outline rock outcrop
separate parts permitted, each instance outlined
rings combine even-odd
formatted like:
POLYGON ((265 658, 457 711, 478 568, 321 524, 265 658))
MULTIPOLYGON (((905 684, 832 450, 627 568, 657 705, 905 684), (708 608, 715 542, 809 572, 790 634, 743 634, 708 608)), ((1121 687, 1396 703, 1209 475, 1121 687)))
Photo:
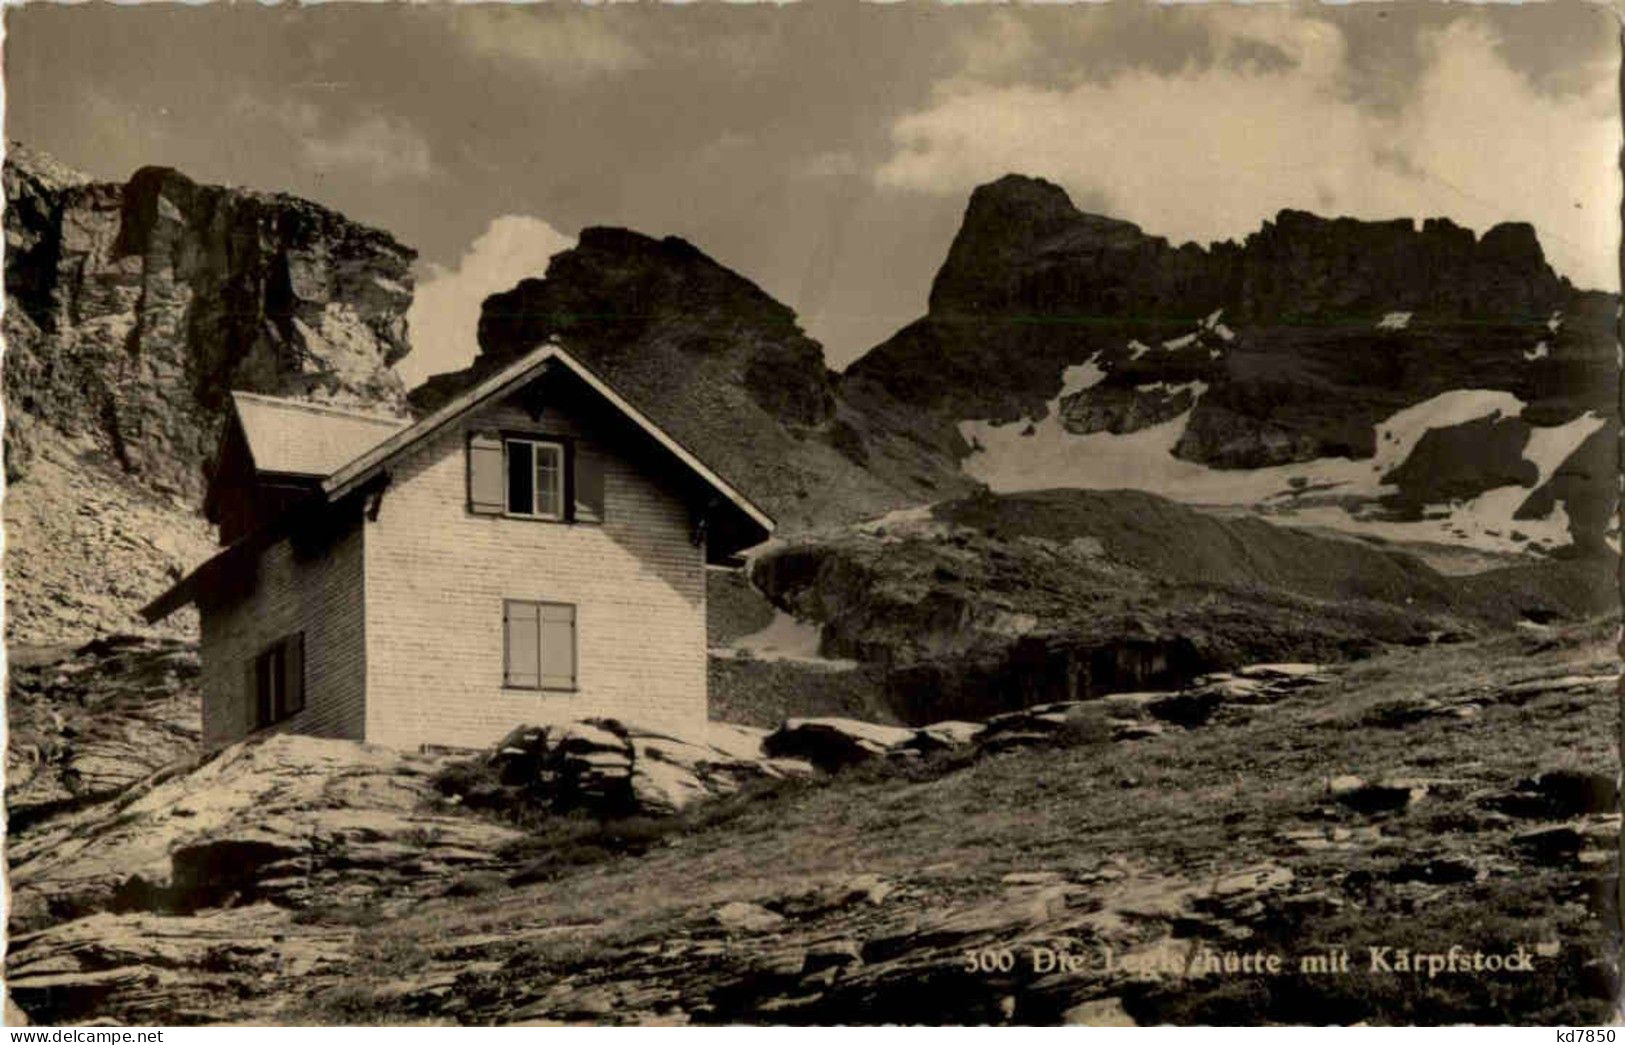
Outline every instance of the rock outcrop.
POLYGON ((979 496, 940 503, 926 513, 794 536, 752 558, 752 580, 779 608, 820 629, 824 655, 854 659, 878 675, 883 705, 892 721, 919 726, 942 718, 978 718, 1020 706, 1182 685, 1205 673, 1248 663, 1292 660, 1339 661, 1369 656, 1385 645, 1425 645, 1516 623, 1525 613, 1571 620, 1607 610, 1614 598, 1607 576, 1578 562, 1507 567, 1474 577, 1447 577, 1399 550, 1277 526, 1252 518, 1219 518, 1143 492, 1054 491, 979 496))
POLYGON ((1584 627, 1393 657, 1376 666, 1258 663, 1173 688, 1025 708, 987 720, 897 730, 835 719, 792 721, 774 734, 723 727, 684 741, 602 721, 523 731, 479 761, 534 799, 569 775, 604 794, 641 762, 719 766, 760 760, 764 746, 857 771, 696 804, 681 816, 600 819, 544 804, 498 817, 445 786, 464 762, 289 735, 247 742, 159 773, 112 801, 36 824, 11 839, 13 914, 7 960, 8 1022, 287 1023, 1022 1023, 1415 1022, 1421 999, 1392 993, 1393 975, 1351 967, 1347 979, 1293 966, 1334 938, 1360 956, 1404 925, 1421 934, 1466 931, 1464 951, 1528 951, 1539 974, 1508 979, 1508 993, 1485 997, 1468 977, 1439 977, 1426 1003, 1468 1022, 1562 1009, 1572 1024, 1602 1019, 1616 994, 1618 783, 1603 747, 1580 745, 1553 763, 1506 738, 1602 736, 1615 713, 1615 628, 1602 618, 1584 627), (1272 952, 1284 960, 1278 977, 1222 964, 1272 952), (1472 751, 1438 772, 1440 751, 1472 751), (987 955, 988 967, 966 970, 965 955, 987 955))
POLYGON ((6 810, 9 833, 15 836, 44 818, 113 798, 149 774, 194 754, 200 740, 199 659, 193 642, 125 635, 99 639, 73 650, 13 645, 8 651, 9 678, 6 810))
POLYGON ((552 258, 544 279, 528 279, 486 301, 479 326, 480 355, 467 371, 436 376, 412 392, 413 406, 425 411, 547 341, 555 341, 611 381, 619 391, 773 514, 781 525, 853 519, 971 487, 957 468, 958 437, 953 430, 903 406, 873 386, 847 391, 825 367, 821 347, 802 332, 792 311, 680 238, 656 239, 621 228, 584 229, 576 247, 552 258))
POLYGON ((53 819, 8 842, 13 891, 8 923, 16 932, 98 912, 181 913, 266 902, 293 909, 418 888, 442 889, 448 872, 485 868, 497 863, 496 849, 517 835, 512 829, 462 813, 437 811, 432 778, 447 758, 410 755, 348 741, 282 734, 256 738, 210 754, 171 764, 105 802, 53 819))
POLYGON ((561 812, 583 809, 599 815, 669 815, 698 801, 733 794, 748 783, 811 774, 812 767, 800 761, 770 757, 761 744, 765 731, 712 722, 702 736, 684 737, 650 731, 614 720, 605 719, 514 729, 480 764, 493 780, 479 774, 450 776, 442 788, 470 805, 501 810, 520 807, 561 812))
POLYGON ((151 487, 194 496, 202 487, 201 465, 212 451, 230 389, 402 407, 405 392, 390 366, 408 352, 405 314, 411 300, 413 251, 382 233, 297 197, 195 183, 172 168, 143 168, 124 184, 94 183, 16 144, 6 155, 7 405, 12 476, 24 470, 34 426, 92 435, 99 446, 151 487))

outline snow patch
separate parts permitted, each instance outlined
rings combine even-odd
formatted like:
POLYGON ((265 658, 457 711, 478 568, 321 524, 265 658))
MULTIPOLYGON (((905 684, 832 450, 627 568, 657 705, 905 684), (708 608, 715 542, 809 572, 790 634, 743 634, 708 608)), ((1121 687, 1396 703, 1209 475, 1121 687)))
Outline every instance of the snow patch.
POLYGON ((1523 358, 1528 361, 1535 361, 1549 357, 1549 346, 1547 341, 1541 341, 1532 349, 1524 351, 1523 358))
MULTIPOLYGON (((1247 470, 1222 470, 1174 457, 1172 452, 1189 423, 1190 409, 1167 421, 1125 435, 1101 431, 1078 436, 1060 425, 1058 398, 1029 435, 981 420, 960 423, 961 436, 977 448, 964 463, 966 473, 998 492, 1059 488, 1145 490, 1182 502, 1214 506, 1259 506, 1280 524, 1324 527, 1392 539, 1467 544, 1487 550, 1517 552, 1536 546, 1556 547, 1569 543, 1568 518, 1560 503, 1546 520, 1513 520, 1513 514, 1535 488, 1510 486, 1488 491, 1466 502, 1428 506, 1421 521, 1395 521, 1374 517, 1360 506, 1397 491, 1380 479, 1408 458, 1425 432, 1483 418, 1518 417, 1526 405, 1517 396, 1498 390, 1460 388, 1399 411, 1375 426, 1376 454, 1368 460, 1333 458, 1247 470)), ((1536 488, 1606 420, 1592 413, 1561 426, 1534 429, 1523 454, 1540 472, 1536 488)), ((1198 401, 1208 386, 1192 381, 1189 386, 1198 401)))
POLYGON ((1202 323, 1203 330, 1215 330, 1224 311, 1223 307, 1215 310, 1204 319, 1202 323))
POLYGON ((1559 331, 1563 323, 1563 312, 1560 310, 1553 312, 1547 321, 1546 325, 1549 332, 1555 334, 1559 331))
POLYGON ((1151 349, 1148 346, 1136 339, 1129 342, 1130 359, 1138 359, 1151 349))
POLYGON ((1185 392, 1193 392, 1197 397, 1207 390, 1207 384, 1198 380, 1193 380, 1179 384, 1169 384, 1165 382, 1156 382, 1134 386, 1137 392, 1148 394, 1160 394, 1170 398, 1185 392))
POLYGON ((1234 332, 1225 324, 1219 323, 1213 329, 1216 334, 1225 342, 1230 342, 1234 340, 1236 336, 1234 332))
POLYGON ((1176 351, 1189 346, 1197 341, 1201 332, 1193 332, 1193 333, 1163 342, 1163 349, 1170 351, 1176 351))
POLYGON ((1407 328, 1414 313, 1401 311, 1387 313, 1377 324, 1377 330, 1403 330, 1407 328))
POLYGON ((855 661, 821 657, 819 650, 821 633, 817 625, 804 622, 782 611, 776 610, 772 621, 762 630, 737 639, 728 650, 713 651, 721 655, 745 656, 752 659, 768 661, 786 661, 823 666, 835 670, 850 670, 856 667, 855 661))
POLYGON ((1607 419, 1591 410, 1564 425, 1534 428, 1521 455, 1536 466, 1540 473, 1536 488, 1553 478, 1558 467, 1597 431, 1607 424, 1607 419))
POLYGON ((1093 387, 1103 381, 1108 374, 1098 366, 1099 352, 1083 363, 1067 367, 1062 373, 1062 389, 1056 402, 1093 387))
POLYGON ((906 534, 938 532, 945 532, 949 527, 934 518, 932 503, 912 507, 896 509, 878 517, 858 523, 854 529, 860 532, 886 540, 906 534))
POLYGON ((1515 417, 1524 409, 1524 402, 1506 391, 1461 389, 1444 393, 1400 411, 1376 426, 1377 444, 1376 455, 1367 464, 1379 476, 1402 463, 1410 455, 1416 444, 1429 429, 1452 427, 1482 418, 1515 417))

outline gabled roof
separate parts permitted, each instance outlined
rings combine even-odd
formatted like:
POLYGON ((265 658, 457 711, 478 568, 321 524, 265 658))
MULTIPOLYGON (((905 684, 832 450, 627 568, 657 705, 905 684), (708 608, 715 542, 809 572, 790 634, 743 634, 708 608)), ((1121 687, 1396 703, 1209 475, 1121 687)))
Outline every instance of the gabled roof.
MULTIPOLYGON (((327 473, 287 469, 295 474, 325 475, 315 497, 226 547, 140 611, 149 622, 162 619, 229 574, 242 557, 270 545, 327 508, 388 484, 390 466, 422 443, 473 412, 525 386, 554 366, 575 376, 620 414, 666 451, 737 514, 725 529, 731 536, 729 552, 761 542, 773 532, 775 521, 585 366, 556 345, 545 345, 450 400, 443 407, 411 424, 319 406, 304 422, 318 412, 329 416, 311 426, 326 426, 332 418, 359 423, 331 429, 347 433, 343 438, 370 438, 366 448, 327 473)), ((313 406, 244 393, 232 393, 241 420, 245 404, 263 426, 257 446, 248 421, 242 421, 258 471, 284 471, 261 463, 260 448, 280 463, 314 468, 322 453, 333 453, 341 438, 332 434, 305 441, 286 434, 294 410, 313 406)))
POLYGON ((412 422, 410 418, 391 417, 353 410, 238 391, 231 393, 235 411, 256 471, 324 478, 412 422))
POLYGON ((483 406, 522 387, 553 364, 572 372, 628 419, 667 450, 714 491, 764 530, 763 538, 776 527, 772 519, 585 366, 561 348, 550 344, 539 348, 446 403, 440 409, 384 440, 328 477, 321 486, 329 501, 336 501, 360 487, 412 447, 483 406))

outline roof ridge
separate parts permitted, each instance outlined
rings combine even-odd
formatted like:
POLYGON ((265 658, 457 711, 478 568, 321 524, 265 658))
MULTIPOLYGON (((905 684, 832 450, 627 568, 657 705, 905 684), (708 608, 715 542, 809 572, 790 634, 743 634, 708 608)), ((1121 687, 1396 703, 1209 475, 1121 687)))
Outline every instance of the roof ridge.
POLYGON ((377 423, 386 423, 398 427, 410 426, 415 420, 409 416, 393 416, 305 400, 272 396, 240 390, 233 390, 229 393, 233 399, 241 398, 256 402, 377 423))

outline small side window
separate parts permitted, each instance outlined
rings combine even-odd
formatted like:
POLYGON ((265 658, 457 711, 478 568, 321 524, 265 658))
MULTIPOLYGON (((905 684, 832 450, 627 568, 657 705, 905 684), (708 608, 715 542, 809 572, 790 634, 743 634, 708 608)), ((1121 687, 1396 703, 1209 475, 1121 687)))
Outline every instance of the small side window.
POLYGON ((253 688, 256 729, 263 728, 296 714, 305 707, 304 638, 302 631, 279 640, 256 657, 251 663, 250 672, 253 688))

